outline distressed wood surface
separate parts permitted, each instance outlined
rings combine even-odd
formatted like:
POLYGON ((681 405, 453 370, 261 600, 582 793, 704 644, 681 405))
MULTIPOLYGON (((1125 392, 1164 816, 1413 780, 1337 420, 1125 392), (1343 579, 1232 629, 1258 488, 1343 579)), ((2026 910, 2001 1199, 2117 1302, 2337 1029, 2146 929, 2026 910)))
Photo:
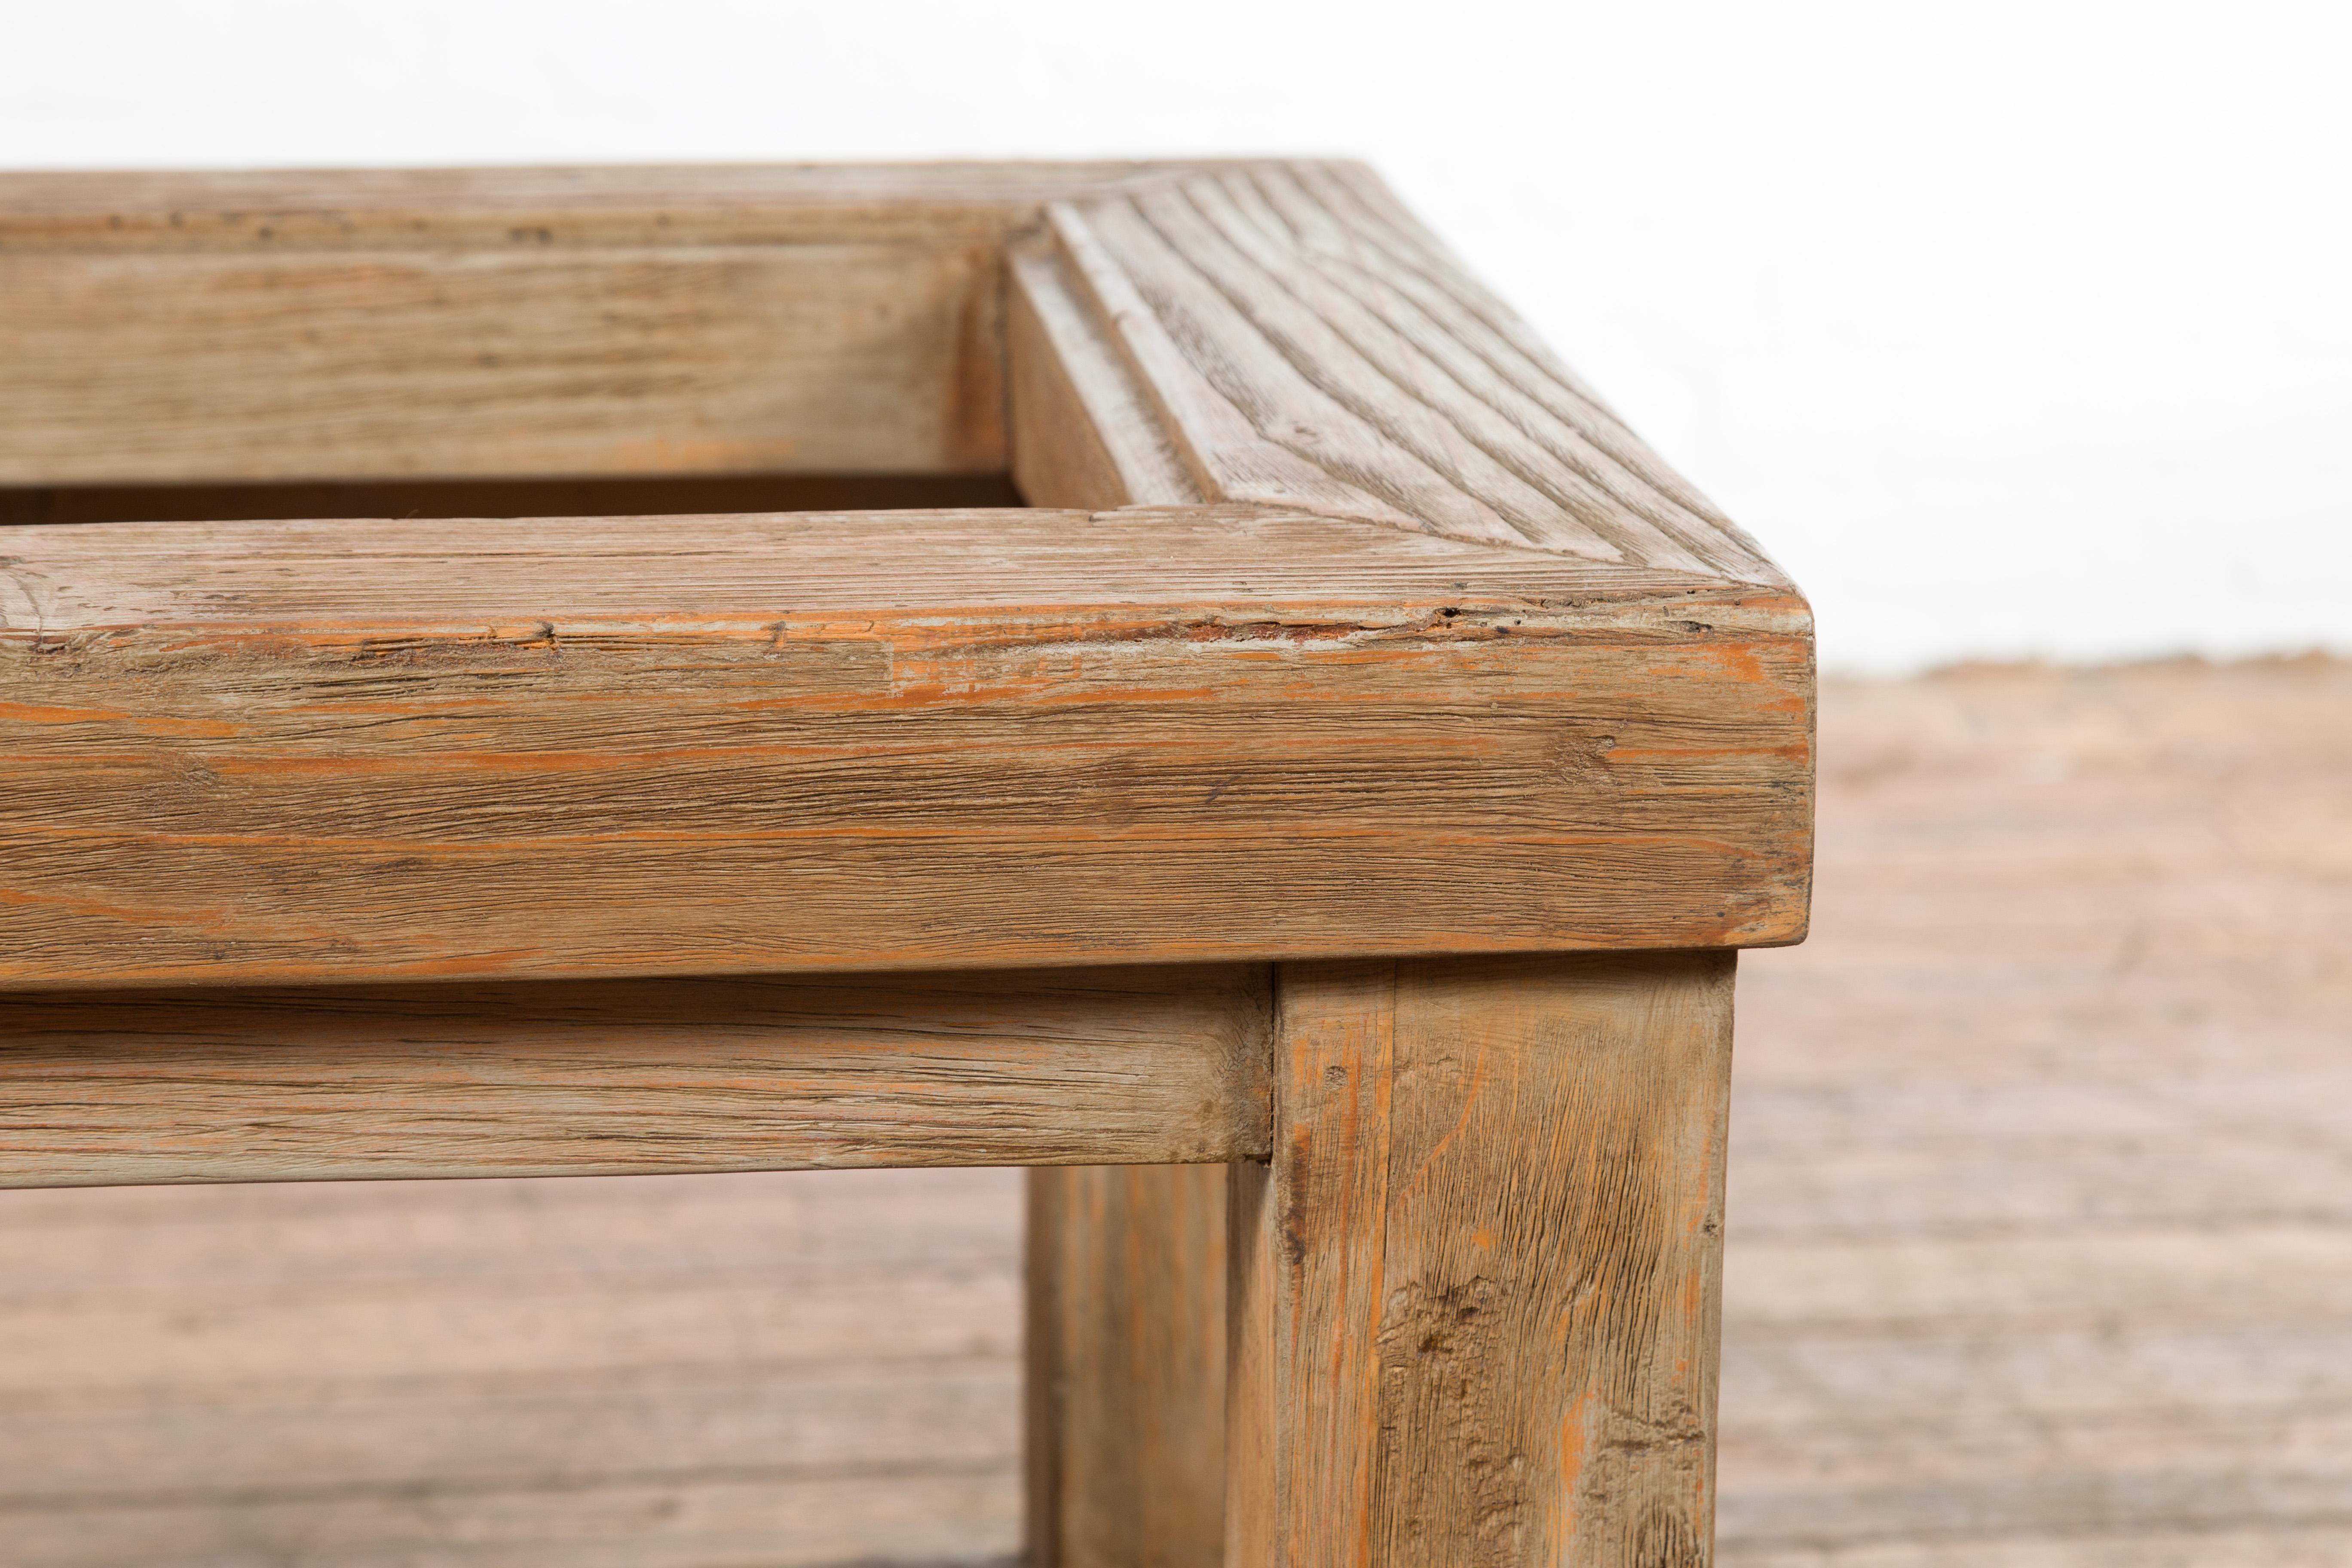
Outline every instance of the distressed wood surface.
POLYGON ((1275 1161, 1234 1181, 1228 1563, 1237 1568, 1439 1563, 1468 1568, 1703 1564, 1711 1559, 1713 1441, 1733 955, 1693 953, 1615 957, 1475 958, 1285 965, 1278 971, 1275 1161))
POLYGON ((598 515, 656 516, 753 512, 1019 507, 1024 500, 1006 475, 995 474, 761 473, 697 476, 451 480, 447 479, 0 488, 0 525, 140 521, 226 521, 337 518, 511 518, 598 515))
POLYGON ((1786 590, 1656 574, 1628 582, 1590 563, 1307 517, 1133 509, 1101 514, 1020 511, 616 520, 57 526, 10 531, 0 594, 0 978, 14 988, 1242 959, 1368 952, 1772 943, 1797 939, 1805 915, 1811 679, 1809 619, 1786 590))
POLYGON ((1180 505, 1202 499, 1166 430, 1100 323, 1093 318, 1065 263, 1048 248, 1016 250, 1009 259, 1008 350, 1013 384, 1012 463, 1013 478, 1033 506, 1097 510, 1133 505, 1180 505))
POLYGON ((742 164, 323 170, 0 172, 0 252, 255 252, 371 247, 470 250, 583 246, 1003 240, 1010 230, 1034 224, 1045 201, 1189 168, 1223 166, 1216 161, 1022 163, 742 164))
POLYGON ((1204 496, 1381 522, 1486 543, 1544 549, 1630 567, 1718 573, 1762 582, 1780 579, 1751 541, 1669 468, 1405 213, 1367 171, 1349 164, 1285 163, 1197 172, 1051 204, 1048 216, 1064 256, 1150 395, 1204 496))
POLYGON ((1013 466, 1031 495, 1082 513, 313 524, 10 530, 0 551, 0 843, 9 847, 0 984, 225 984, 1773 944, 1802 935, 1809 832, 1811 619, 1796 592, 1352 165, 1236 163, 856 170, 520 171, 0 180, 0 268, 26 307, 0 317, 23 341, 0 405, 0 475, 29 488, 101 479, 1013 466))
POLYGON ((1002 252, 1010 235, 1035 225, 1044 200, 1183 165, 1087 163, 0 174, 0 485, 843 469, 957 472, 1001 469, 1005 463, 1002 252))
POLYGON ((0 998, 0 1185, 611 1173, 857 1166, 1223 1161, 1265 1149, 1266 1028, 1263 970, 1171 968, 913 975, 872 984, 751 978, 256 991, 44 993, 0 998))
POLYGON ((893 244, 650 246, 593 248, 530 245, 480 250, 299 249, 278 253, 0 253, 0 484, 793 470, 983 471, 1003 466, 997 254, 986 242, 950 247, 893 244))
MULTIPOLYGON (((1025 1534, 1030 1568, 1216 1568, 1223 1551, 1226 1202, 1221 1165, 1032 1168, 1026 1174, 1025 1534)), ((1198 499, 1116 353, 1074 298, 1064 268, 1049 255, 1034 250, 1013 257, 1009 353, 1014 388, 1013 438, 1015 479, 1034 505, 1100 508, 1198 499)), ((1269 971, 1267 1059, 1271 1062, 1269 971)))
MULTIPOLYGON (((2319 675, 2288 665, 1991 674, 1823 685, 1822 916, 1805 948, 1741 960, 1728 1197, 1718 1561, 1726 1568, 2335 1568, 2352 1557, 2352 1321, 2351 1055, 2340 1047, 2352 976, 2338 962, 2352 889, 2325 848, 2352 841, 2352 666, 2319 675)), ((726 1544, 758 1563, 1010 1562, 1019 1544, 1020 1173, 957 1170, 548 1181, 83 1189, 0 1193, 0 1533, 12 1566, 340 1568, 394 1558, 415 1568, 709 1565, 726 1544)))
POLYGON ((1225 1168, 1218 1164, 1035 1168, 1028 1173, 1024 1436, 1029 1557, 1033 1568, 1217 1568, 1223 1548, 1225 1313, 1225 1168))

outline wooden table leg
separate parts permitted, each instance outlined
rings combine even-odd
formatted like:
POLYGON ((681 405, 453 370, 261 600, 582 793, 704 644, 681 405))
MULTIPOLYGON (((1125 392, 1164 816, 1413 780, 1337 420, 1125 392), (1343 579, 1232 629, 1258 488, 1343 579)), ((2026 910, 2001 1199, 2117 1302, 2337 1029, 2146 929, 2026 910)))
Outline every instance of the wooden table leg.
POLYGON ((1027 1515, 1031 1568, 1218 1568, 1223 1547, 1226 1257, 1225 1165, 1042 1166, 1029 1171, 1026 1374, 1027 1515))
POLYGON ((1232 1568, 1695 1568, 1710 1561, 1724 1151, 1734 959, 1727 952, 1297 963, 1279 971, 1274 1163, 1233 1166, 1226 1563, 1232 1568))

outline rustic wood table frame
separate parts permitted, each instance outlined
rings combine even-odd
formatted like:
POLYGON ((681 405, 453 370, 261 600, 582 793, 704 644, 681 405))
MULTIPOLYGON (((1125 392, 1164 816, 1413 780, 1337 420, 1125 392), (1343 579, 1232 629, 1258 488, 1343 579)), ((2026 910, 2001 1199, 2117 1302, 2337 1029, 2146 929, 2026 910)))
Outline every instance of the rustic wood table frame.
POLYGON ((1801 939, 1810 869, 1812 679, 1808 608, 1758 548, 1664 466, 1361 169, 1323 163, 5 177, 0 184, 0 1184, 37 1184, 1030 1164, 1030 1538, 1039 1564, 1698 1564, 1707 1558, 1733 950, 1801 939), (1009 475, 1028 506, 635 516, 283 521, 289 484, 795 474, 929 477, 1009 475))

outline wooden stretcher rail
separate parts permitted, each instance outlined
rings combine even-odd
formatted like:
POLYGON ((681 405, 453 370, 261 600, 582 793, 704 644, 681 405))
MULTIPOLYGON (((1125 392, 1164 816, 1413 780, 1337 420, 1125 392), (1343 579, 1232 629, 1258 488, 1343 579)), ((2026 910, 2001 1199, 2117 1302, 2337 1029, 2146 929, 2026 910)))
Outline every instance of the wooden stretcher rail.
POLYGON ((1270 1118, 1268 985, 1262 966, 908 974, 886 983, 759 979, 0 995, 0 1187, 276 1180, 565 1175, 885 1166, 1222 1162, 1265 1157, 1270 1118))

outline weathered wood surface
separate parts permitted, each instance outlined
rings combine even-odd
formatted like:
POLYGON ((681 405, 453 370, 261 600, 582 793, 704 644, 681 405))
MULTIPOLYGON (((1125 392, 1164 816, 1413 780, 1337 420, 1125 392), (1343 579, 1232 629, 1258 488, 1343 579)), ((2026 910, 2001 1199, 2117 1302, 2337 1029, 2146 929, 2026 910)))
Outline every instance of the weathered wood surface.
POLYGON ((1225 1336, 1225 1168, 1197 1165, 1061 1166, 1029 1171, 1025 1248, 1027 1310, 1024 1423, 1027 1538, 1030 1568, 1218 1568, 1223 1551, 1225 1336))
POLYGON ((23 485, 374 477, 885 469, 986 470, 1004 466, 998 254, 984 242, 948 249, 904 244, 666 246, 604 249, 513 244, 501 250, 299 249, 270 254, 0 253, 0 483, 23 485))
MULTIPOLYGON (((1223 1166, 1039 1167, 1027 1173, 1026 1296, 1028 1331, 1024 1412, 1025 1532, 1030 1568, 1215 1568, 1223 1554, 1226 1289, 1225 1174, 1223 1166)), ((1199 499, 1142 396, 1052 254, 1033 247, 1013 256, 1008 355, 1013 379, 1013 476, 1034 505, 1097 509, 1199 499)), ((1267 1059, 1271 1065, 1270 973, 1267 1059)))
POLYGON ((1471 1567, 1706 1563, 1710 1559, 1715 1393, 1733 955, 1689 954, 1376 961, 1285 965, 1276 973, 1276 1155, 1270 1170, 1243 1165, 1234 1180, 1227 1563, 1235 1568, 1439 1563, 1471 1567))
POLYGON ((1165 426, 1085 300, 1066 264, 1051 250, 1029 247, 1010 256, 1007 355, 1012 381, 1011 461, 1013 478, 1032 505, 1095 510, 1131 505, 1175 505, 1198 501, 1202 493, 1188 473, 1165 426))
POLYGON ((975 471, 1004 467, 1002 248, 1054 196, 1181 165, 1095 163, 121 174, 0 174, 0 485, 433 476, 855 469, 975 471))
MULTIPOLYGON (((1738 1568, 2328 1568, 2352 1560, 2352 1343, 2339 1303, 2352 1297, 2347 978, 2338 958, 2352 893, 2333 847, 2352 843, 2352 670, 2324 676, 2245 669, 1824 684, 1823 921, 1804 950, 1742 959, 1729 1196, 1718 1563, 1738 1568)), ((740 1560, 789 1564, 1003 1563, 1019 1547, 1020 1173, 891 1173, 0 1192, 0 1544, 13 1567, 284 1568, 707 1568, 730 1529, 740 1560)))
POLYGON ((1017 511, 604 520, 58 526, 10 531, 0 609, 0 980, 13 988, 1254 959, 1336 952, 1778 943, 1802 934, 1810 822, 1811 640, 1805 608, 1783 589, 1621 569, 1313 517, 1132 509, 1104 514, 1017 511))
POLYGON ((0 996, 0 1185, 655 1173, 852 1166, 1217 1162, 1263 1153, 1267 1129, 1265 981, 1261 968, 911 973, 875 984, 747 978, 240 991, 43 993, 0 996))
POLYGON ((1204 496, 1375 521, 1494 544, 1549 550, 1635 568, 1694 571, 1759 582, 1785 582, 1746 536, 1671 470, 1393 201, 1369 172, 1348 164, 1289 163, 1189 173, 1051 204, 1048 218, 1063 256, 1160 414, 1204 496))
POLYGON ((751 512, 964 509, 1022 506, 1022 494, 1001 474, 762 473, 709 476, 446 480, 396 480, 0 488, 0 524, 384 518, 515 518, 600 515, 654 516, 751 512))
POLYGON ((1019 162, 1002 163, 752 164, 320 170, 0 172, 0 252, 272 252, 367 247, 426 249, 782 243, 1002 241, 1010 230, 1034 224, 1046 200, 1219 162, 1019 162))
POLYGON ((14 374, 0 394, 0 479, 32 488, 173 479, 1002 467, 1073 514, 704 519, 11 530, 0 552, 0 843, 8 849, 0 984, 230 984, 1770 944, 1802 935, 1809 827, 1811 620, 1786 578, 1653 456, 1355 167, 1239 163, 809 170, 522 171, 0 179, 0 325, 14 374))
MULTIPOLYGON (((1246 1349, 1233 1405, 1235 1554, 1319 1563, 1430 1545, 1447 1557, 1701 1550, 1712 1231, 1725 955, 1431 963, 1418 955, 1761 946, 1802 936, 1811 825, 1811 626, 1794 588, 1352 167, 1236 163, 1007 170, 588 172, 0 182, 0 347, 26 374, 0 396, 0 480, 32 488, 151 481, 1010 468, 1040 512, 15 528, 0 554, 0 976, 37 1026, 82 986, 288 984, 1404 955, 1403 967, 1304 968, 1286 1065, 1381 1034, 1379 1144, 1337 1175, 1361 1190, 1318 1210, 1299 1147, 1353 1149, 1361 1107, 1328 1076, 1291 1085, 1269 1199, 1244 1165, 1234 1276, 1246 1349), (1391 1303, 1486 1315, 1452 1360, 1381 1340, 1391 1303), (1485 1257, 1569 1226, 1591 1279, 1485 1257), (1458 1416, 1504 1447, 1507 1477, 1463 1458, 1458 1416), (1381 1163, 1423 1139, 1441 1193, 1381 1163), (1299 1313, 1346 1328, 1335 1367, 1299 1313), (1446 1079, 1464 1049, 1494 1058, 1494 1078, 1446 1079), (1363 1373, 1405 1405, 1354 1404, 1363 1373)), ((1210 1556, 1217 1482, 1210 1415, 1216 1173, 1086 1171, 1037 1182, 1041 1550, 1064 1567, 1210 1556), (1186 1479, 1132 1501, 1179 1447, 1186 1479)), ((470 1018, 387 1098, 404 1105, 359 1163, 416 1146, 449 1118, 503 1129, 488 1169, 578 1169, 585 1099, 642 1144, 699 1115, 691 1164, 714 1165, 761 1048, 717 1028, 661 1041, 667 1115, 647 1110, 642 1007, 625 1037, 504 1039, 486 1069, 470 1018)), ((1157 1074, 1194 1118, 1148 1100, 1074 1130, 1065 1062, 958 1061, 915 1138, 883 1058, 854 1042, 839 1073, 792 1081, 793 1164, 953 1149, 968 1107, 1032 1089, 996 1158, 1200 1159, 1261 1153, 1265 1118, 1232 1049, 1211 1053, 1220 1089, 1157 1074), (845 1121, 831 1113, 856 1080, 890 1104, 845 1121)), ((304 1090, 280 1173, 349 1173, 347 1055, 250 1028, 197 1078, 104 1031, 202 1012, 184 999, 42 1036, 27 1081, 60 1085, 35 1111, 100 1151, 129 1137, 86 1103, 92 1063, 185 1106, 202 1141, 291 1069, 304 1090)), ((376 995, 361 1005, 363 1051, 402 1064, 376 995)), ((166 1174, 216 1152, 162 1142, 166 1174)))

